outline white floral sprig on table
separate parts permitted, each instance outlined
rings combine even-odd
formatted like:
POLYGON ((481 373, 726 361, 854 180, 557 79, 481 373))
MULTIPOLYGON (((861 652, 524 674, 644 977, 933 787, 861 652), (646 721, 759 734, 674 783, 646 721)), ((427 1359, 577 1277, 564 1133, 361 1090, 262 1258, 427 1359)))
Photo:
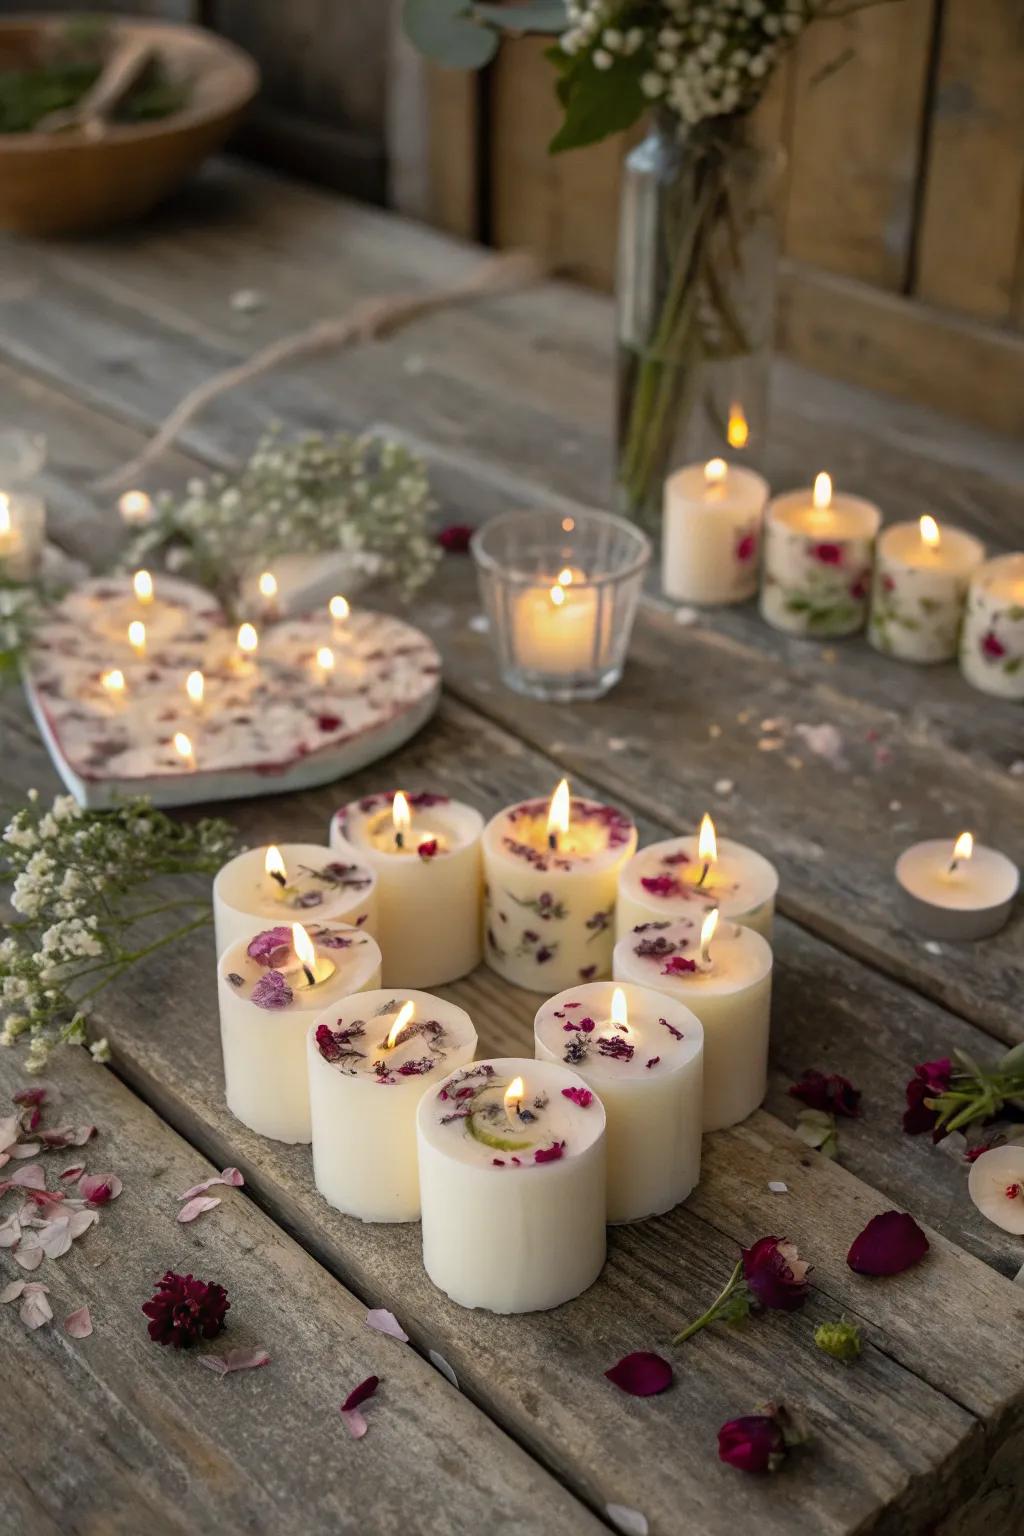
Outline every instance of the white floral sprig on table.
POLYGON ((219 595, 230 608, 242 578, 255 562, 267 563, 286 555, 340 553, 350 559, 355 577, 396 581, 407 593, 426 583, 441 556, 430 526, 435 509, 423 464, 404 446, 391 440, 340 433, 327 437, 315 433, 288 440, 275 430, 263 436, 240 472, 190 480, 183 498, 164 493, 156 498, 156 515, 134 539, 124 557, 129 564, 148 564, 155 553, 163 553, 171 569, 188 574, 219 595))
MULTIPOLYGON (((70 795, 57 797, 49 808, 30 790, 27 804, 16 812, 4 830, 0 850, 0 879, 10 886, 10 904, 16 915, 0 944, 0 1043, 9 1045, 24 1037, 29 1043, 26 1071, 42 1071, 55 1041, 84 1043, 87 1008, 96 995, 138 961, 210 921, 210 891, 170 894, 154 885, 169 876, 211 875, 239 851, 234 831, 223 821, 205 819, 188 826, 174 821, 140 797, 103 813, 82 810, 70 795), (173 918, 159 937, 151 937, 138 925, 167 913, 173 918)), ((103 1057, 102 1041, 92 1048, 103 1057)))

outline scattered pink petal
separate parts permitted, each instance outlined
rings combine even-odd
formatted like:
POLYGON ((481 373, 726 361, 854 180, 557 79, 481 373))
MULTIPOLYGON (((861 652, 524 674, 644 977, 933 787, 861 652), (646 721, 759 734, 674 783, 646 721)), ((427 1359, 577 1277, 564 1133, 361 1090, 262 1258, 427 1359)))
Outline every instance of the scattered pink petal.
POLYGON ((365 1321, 368 1326, 401 1342, 408 1342, 409 1337, 393 1314, 385 1309, 370 1309, 367 1313, 365 1321))
POLYGON ((627 1394, 641 1397, 658 1394, 668 1389, 672 1385, 673 1373, 671 1364, 656 1353, 642 1351, 628 1354, 603 1373, 609 1380, 627 1394))
POLYGON ((58 1175, 58 1181, 79 1180, 85 1171, 85 1164, 72 1164, 58 1175))
POLYGON ((45 1082, 39 1082, 18 1090, 12 1096, 12 1102, 24 1107, 39 1107, 47 1103, 53 1108, 60 1100, 59 1094, 52 1084, 45 1082))
POLYGON ((258 1347, 251 1349, 240 1348, 229 1351, 224 1356, 206 1355, 199 1357, 199 1364, 223 1377, 230 1373, 263 1367, 271 1363, 271 1357, 265 1348, 258 1347))
POLYGON ((351 1437, 356 1440, 360 1439, 367 1433, 368 1425, 366 1419, 358 1409, 348 1410, 343 1408, 340 1410, 342 1419, 351 1437))
POLYGON ((47 1257, 53 1260, 61 1257, 71 1249, 73 1239, 70 1228, 70 1215, 64 1215, 49 1222, 39 1230, 39 1240, 47 1257))
POLYGON ((12 1255, 19 1267, 27 1271, 32 1271, 38 1268, 44 1257, 44 1250, 38 1237, 34 1232, 23 1235, 22 1239, 12 1255))
POLYGON ((73 1239, 80 1237, 92 1226, 98 1224, 99 1218, 98 1213, 94 1210, 79 1209, 71 1211, 68 1217, 70 1234, 73 1239))
POLYGON ((46 1295, 48 1288, 43 1284, 29 1284, 24 1287, 19 1315, 22 1321, 28 1328, 33 1330, 52 1320, 53 1312, 46 1295))
POLYGON ((374 1374, 365 1379, 350 1392, 341 1406, 341 1412, 345 1413, 359 1407, 364 1402, 374 1395, 379 1384, 379 1378, 374 1374))
POLYGON ((14 1247, 21 1238, 21 1224, 17 1215, 13 1214, 0 1224, 0 1249, 14 1247))
POLYGON ((195 1185, 186 1191, 179 1197, 183 1200, 189 1200, 205 1192, 211 1187, 218 1185, 228 1185, 234 1187, 243 1187, 244 1179, 238 1168, 230 1167, 224 1169, 219 1175, 211 1177, 195 1185))
POLYGON ((0 1305, 7 1304, 17 1299, 22 1293, 27 1282, 23 1280, 13 1280, 6 1285, 0 1293, 0 1305))
POLYGON ((605 1507, 605 1512, 612 1524, 625 1536, 648 1536, 649 1524, 646 1516, 634 1508, 609 1502, 605 1507))
POLYGON ((102 1206, 117 1198, 123 1190, 122 1180, 115 1174, 105 1173, 83 1175, 78 1184, 79 1194, 92 1206, 102 1206))
POLYGON ((76 1146, 85 1145, 97 1132, 97 1126, 89 1124, 76 1127, 73 1134, 70 1139, 69 1144, 76 1146))
POLYGON ((78 1339, 83 1339, 91 1336, 93 1329, 89 1306, 83 1306, 70 1314, 64 1321, 64 1331, 71 1337, 78 1339))
POLYGON ((870 1276, 889 1276, 899 1274, 922 1259, 928 1251, 929 1243, 923 1231, 909 1214, 890 1211, 874 1216, 852 1244, 847 1257, 848 1266, 858 1273, 870 1276))
POLYGON ((45 1174, 41 1164, 30 1164, 15 1171, 8 1180, 4 1182, 6 1187, 17 1187, 45 1190, 45 1174))
POLYGON ((207 1196, 199 1196, 188 1201, 180 1210, 177 1217, 178 1223, 189 1223, 197 1219, 200 1215, 217 1207, 221 1202, 220 1198, 207 1196))
POLYGON ((0 1119, 0 1151, 5 1150, 16 1142, 21 1130, 19 1117, 16 1115, 0 1119))

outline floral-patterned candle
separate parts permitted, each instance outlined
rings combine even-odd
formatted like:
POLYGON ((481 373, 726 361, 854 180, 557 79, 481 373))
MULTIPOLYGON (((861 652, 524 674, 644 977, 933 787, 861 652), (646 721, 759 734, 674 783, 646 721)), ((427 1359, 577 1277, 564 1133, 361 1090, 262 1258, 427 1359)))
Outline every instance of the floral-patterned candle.
POLYGON ((310 844, 288 844, 250 849, 230 861, 216 875, 213 886, 216 951, 219 956, 230 944, 246 939, 269 924, 311 920, 320 923, 338 921, 374 932, 376 877, 368 865, 341 861, 329 847, 310 844))
POLYGON ((718 918, 713 908, 699 925, 691 918, 643 924, 619 939, 614 951, 615 979, 655 989, 689 1009, 701 1022, 704 1034, 703 1129, 710 1132, 745 1120, 763 1101, 766 1090, 773 957, 771 947, 758 932, 718 918))
POLYGON ((636 829, 630 818, 616 807, 570 796, 568 784, 563 779, 551 799, 522 802, 503 810, 486 825, 483 842, 485 889, 485 960, 505 980, 530 990, 553 992, 577 982, 605 977, 610 973, 616 892, 620 872, 636 847, 636 829))
POLYGON ((689 465, 673 473, 665 482, 662 557, 662 584, 665 595, 683 602, 702 604, 727 604, 743 601, 755 595, 758 582, 759 549, 763 515, 769 492, 767 482, 753 470, 716 458, 704 464, 689 465))
POLYGON ((420 1098, 417 1121, 424 1266, 431 1281, 459 1305, 506 1314, 549 1309, 574 1298, 598 1279, 606 1253, 605 1116, 603 1105, 577 1074, 562 1065, 517 1058, 482 1061, 456 1072, 420 1098))
POLYGON ((310 1142, 311 1132, 305 1034, 316 1015, 358 991, 380 985, 381 953, 373 937, 342 923, 306 928, 297 923, 277 925, 228 947, 218 960, 218 992, 227 1104, 233 1115, 258 1134, 289 1143, 310 1142))
POLYGON ((717 838, 711 817, 704 815, 698 835, 655 842, 637 853, 625 867, 619 883, 616 918, 617 937, 621 938, 641 923, 689 917, 696 931, 706 910, 717 906, 725 917, 771 938, 778 879, 776 868, 762 855, 740 843, 717 838))
POLYGON ((977 568, 971 579, 960 643, 960 668, 966 680, 981 691, 1011 699, 1024 699, 1024 553, 1014 553, 992 559, 977 568))
POLYGON ((1019 885, 1019 871, 1013 861, 999 851, 976 843, 970 832, 962 832, 955 842, 944 839, 931 839, 913 845, 901 854, 894 869, 907 921, 919 932, 936 940, 967 941, 980 939, 998 932, 1008 920, 1019 885))
POLYGON ((771 499, 765 513, 764 552, 760 607, 762 615, 773 627, 795 634, 822 637, 839 637, 862 629, 866 618, 873 560, 873 547, 882 514, 872 502, 848 494, 834 495, 830 476, 819 473, 812 489, 794 491, 771 499))
POLYGON ((903 660, 924 663, 942 662, 955 656, 970 574, 984 560, 984 545, 960 529, 941 527, 927 514, 914 523, 900 523, 884 529, 878 538, 868 637, 874 648, 903 660))
POLYGON ((703 1028, 693 1012, 650 988, 602 982, 573 987, 542 1004, 535 1018, 535 1052, 538 1060, 562 1062, 574 1068, 603 1102, 607 1118, 607 1215, 610 1223, 634 1221, 665 1212, 687 1198, 699 1179, 703 1110, 702 1085, 703 1028))
POLYGON ((482 885, 480 844, 484 818, 473 808, 432 792, 406 793, 398 791, 370 796, 344 806, 332 819, 330 837, 332 849, 372 867, 378 878, 376 932, 384 957, 384 986, 428 987, 453 981, 473 970, 480 960, 482 885))
POLYGON ((415 1116, 420 1097, 454 1069, 473 1061, 477 1038, 471 1019, 462 1009, 422 991, 404 990, 396 994, 385 991, 362 991, 319 1016, 308 1030, 307 1042, 314 1178, 318 1190, 332 1207, 368 1222, 401 1222, 418 1220, 420 1212, 415 1116))

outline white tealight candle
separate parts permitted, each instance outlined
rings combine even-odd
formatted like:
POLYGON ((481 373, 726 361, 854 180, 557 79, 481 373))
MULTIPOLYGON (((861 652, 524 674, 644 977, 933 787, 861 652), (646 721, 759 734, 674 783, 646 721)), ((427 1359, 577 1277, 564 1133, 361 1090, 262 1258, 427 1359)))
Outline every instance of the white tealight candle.
POLYGON ((282 924, 231 945, 218 960, 218 991, 227 1103, 232 1113, 257 1134, 290 1143, 311 1141, 306 1035, 315 1016, 355 993, 379 985, 381 954, 371 935, 338 923, 306 930, 300 925, 282 924))
POLYGON ((984 692, 1011 699, 1024 699, 1024 553, 1014 553, 995 558, 978 567, 971 579, 960 643, 960 669, 969 683, 984 692))
POLYGON ((480 842, 484 819, 471 807, 430 792, 406 794, 401 791, 367 797, 341 808, 331 821, 331 847, 371 866, 378 878, 376 931, 384 956, 384 986, 427 987, 448 983, 470 972, 480 962, 482 884, 480 842))
POLYGON ((867 638, 878 650, 904 660, 931 664, 955 657, 970 573, 984 558, 984 547, 979 540, 956 528, 941 527, 928 514, 915 523, 900 523, 884 529, 878 540, 867 638))
POLYGON ((457 1072, 421 1097, 417 1117, 424 1267, 433 1283, 459 1305, 504 1314, 550 1309, 576 1297, 599 1277, 606 1253, 605 1114, 602 1104, 577 1074, 558 1064, 511 1057, 481 1062, 457 1072))
POLYGON ((691 1010, 646 987, 600 982, 571 988, 542 1004, 535 1018, 535 1052, 538 1060, 562 1062, 573 1067, 603 1102, 607 1118, 607 1215, 610 1222, 627 1222, 661 1214, 687 1198, 699 1180, 703 1114, 702 1077, 703 1029, 691 1010))
POLYGON ((616 892, 620 872, 635 849, 637 833, 631 818, 615 807, 570 796, 568 784, 563 780, 550 800, 526 801, 503 810, 488 823, 483 840, 485 887, 485 958, 489 966, 510 983, 531 990, 553 992, 573 984, 610 975, 616 892))
POLYGON ((877 505, 849 494, 834 495, 828 474, 818 474, 813 488, 786 493, 769 501, 765 514, 764 555, 760 608, 763 617, 776 628, 795 634, 822 637, 839 637, 859 630, 865 622, 873 562, 873 548, 881 515, 877 505))
POLYGON ((477 1037, 470 1017, 463 1010, 423 991, 364 992, 323 1013, 308 1031, 308 1060, 314 1177, 317 1189, 332 1207, 365 1221, 401 1222, 418 1220, 420 1211, 416 1137, 416 1109, 423 1094, 438 1086, 443 1076, 473 1060, 477 1037))
POLYGON ((706 911, 715 906, 729 919, 771 938, 778 879, 777 870, 764 856, 738 842, 717 838, 711 817, 703 817, 699 834, 656 842, 638 852, 624 868, 619 884, 616 917, 617 937, 621 937, 641 923, 688 917, 696 932, 706 911))
POLYGON ((259 930, 275 923, 306 922, 342 922, 375 934, 377 876, 367 864, 341 859, 328 846, 307 844, 286 844, 251 849, 233 859, 218 872, 213 885, 213 897, 216 947, 219 956, 229 945, 250 938, 259 930))
POLYGON ((976 843, 968 831, 955 840, 933 839, 913 845, 901 854, 894 869, 907 919, 918 932, 940 941, 974 940, 990 936, 1003 927, 1009 917, 1019 884, 1018 867, 1003 853, 976 843))
POLYGON ((511 628, 513 653, 518 668, 551 676, 565 676, 594 669, 602 653, 599 595, 596 587, 587 584, 583 572, 566 568, 556 574, 550 583, 524 589, 513 596, 511 628))
POLYGON ((690 919, 645 924, 621 937, 614 950, 615 979, 655 989, 694 1012, 704 1030, 703 1129, 710 1132, 745 1120, 763 1101, 766 1090, 773 957, 771 947, 757 931, 717 917, 713 908, 697 927, 690 919))
POLYGON ((761 527, 769 490, 766 480, 751 469, 714 458, 703 465, 689 465, 671 475, 665 482, 662 559, 662 586, 666 595, 679 601, 701 604, 727 604, 746 600, 757 592, 761 527))

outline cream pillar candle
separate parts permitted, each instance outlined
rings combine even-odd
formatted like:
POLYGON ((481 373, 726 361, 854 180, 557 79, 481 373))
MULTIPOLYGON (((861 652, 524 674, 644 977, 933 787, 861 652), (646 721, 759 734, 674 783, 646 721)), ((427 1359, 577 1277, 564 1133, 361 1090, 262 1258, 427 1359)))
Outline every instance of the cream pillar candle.
POLYGON ((297 921, 342 922, 374 932, 377 875, 365 864, 340 860, 330 848, 321 845, 292 843, 251 849, 233 859, 218 872, 213 885, 216 950, 219 956, 229 945, 252 936, 267 925, 297 921))
POLYGON ((882 514, 872 502, 848 494, 834 495, 829 475, 818 474, 813 488, 780 495, 769 502, 765 513, 764 552, 760 607, 762 616, 775 627, 790 633, 820 637, 840 637, 862 628, 866 617, 873 560, 873 547, 882 514))
POLYGON ((480 962, 482 886, 480 841, 484 818, 474 809, 439 794, 424 792, 406 795, 400 791, 367 797, 340 809, 331 822, 331 847, 360 863, 368 863, 378 877, 376 933, 384 956, 384 986, 425 987, 448 983, 470 972, 480 962))
POLYGON ((1011 699, 1024 699, 1024 552, 996 557, 976 569, 971 579, 960 643, 960 667, 964 677, 975 687, 987 693, 1011 699))
POLYGON ((482 1062, 463 1069, 421 1096, 417 1117, 424 1267, 433 1283, 459 1305, 506 1314, 545 1310, 575 1298, 598 1278, 606 1256, 605 1109, 577 1074, 558 1064, 509 1057, 482 1062))
POLYGON ((693 1012, 702 1024, 704 1035, 704 1131, 724 1128, 747 1118, 763 1101, 766 1089, 773 956, 771 947, 759 933, 724 919, 716 921, 713 908, 699 924, 688 918, 645 924, 620 938, 615 948, 614 969, 616 980, 656 989, 693 1012))
POLYGON ((954 842, 944 839, 927 840, 911 846, 901 854, 894 869, 906 918, 917 931, 935 939, 952 941, 981 939, 997 932, 1008 920, 1019 885, 1019 872, 1013 861, 999 851, 977 844, 969 832, 964 832, 954 842))
POLYGON ((970 574, 984 560, 984 547, 979 540, 956 528, 941 527, 928 514, 915 523, 900 523, 884 529, 878 539, 868 632, 869 641, 878 650, 906 661, 929 663, 945 661, 955 656, 970 574))
POLYGON ((340 923, 306 928, 280 924, 230 946, 218 960, 218 994, 227 1104, 233 1115, 258 1134, 289 1143, 311 1141, 306 1039, 309 1025, 317 1015, 354 993, 380 985, 381 952, 372 936, 340 923))
POLYGON ((687 1198, 699 1180, 703 1113, 702 1068, 703 1030, 693 1012, 650 988, 601 982, 572 987, 544 1003, 535 1015, 535 1054, 539 1060, 565 1063, 573 1067, 603 1102, 607 1118, 607 1215, 610 1222, 628 1222, 664 1213, 687 1198))
POLYGON ((704 816, 699 834, 656 842, 639 851, 624 868, 619 884, 615 927, 619 939, 641 923, 689 917, 697 930, 705 912, 716 905, 728 919, 771 938, 778 879, 776 868, 760 854, 738 842, 717 838, 712 820, 704 816))
POLYGON ((572 797, 564 779, 550 800, 527 801, 505 809, 488 823, 483 840, 485 887, 485 960, 505 980, 530 990, 553 992, 576 983, 606 976, 610 973, 616 891, 619 873, 636 847, 636 828, 629 817, 614 807, 572 797))
POLYGON ((452 1070, 472 1061, 478 1039, 471 1020, 465 1011, 421 990, 364 991, 333 1006, 315 1020, 307 1033, 308 1062, 314 1179, 318 1190, 332 1207, 366 1222, 402 1222, 418 1220, 420 1212, 415 1115, 420 1098, 452 1070))
POLYGON ((0 491, 0 575, 12 582, 27 582, 32 580, 41 561, 45 534, 45 504, 39 496, 26 491, 0 491))
POLYGON ((720 458, 678 470, 665 481, 662 556, 662 587, 666 596, 686 603, 727 604, 743 601, 757 594, 761 531, 764 511, 770 490, 765 479, 745 466, 732 465, 720 458))

